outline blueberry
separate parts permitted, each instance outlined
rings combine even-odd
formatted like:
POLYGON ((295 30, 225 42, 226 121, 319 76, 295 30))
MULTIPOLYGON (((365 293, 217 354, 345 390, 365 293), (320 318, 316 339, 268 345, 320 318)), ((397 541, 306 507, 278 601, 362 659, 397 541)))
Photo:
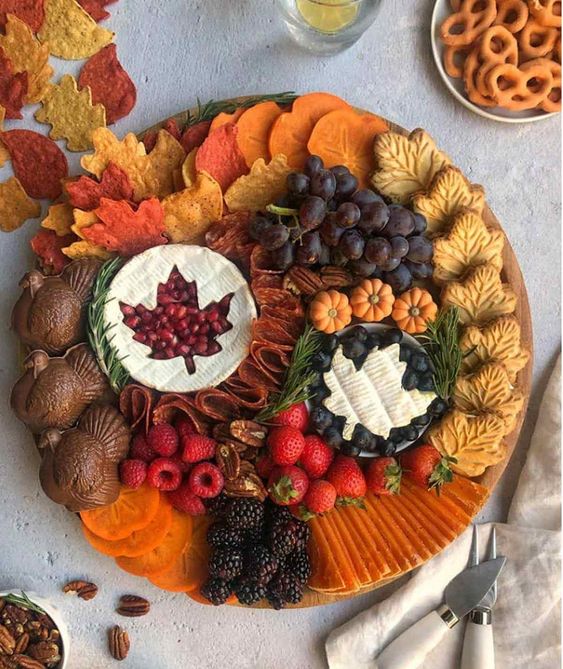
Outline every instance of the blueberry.
POLYGON ((388 440, 394 444, 397 444, 404 440, 401 432, 401 428, 392 428, 389 433, 388 440))
POLYGON ((419 379, 418 388, 421 392, 430 391, 434 391, 434 379, 432 373, 422 375, 419 379))
POLYGON ((365 343, 368 337, 368 332, 365 327, 360 325, 353 327, 349 334, 349 336, 353 338, 362 343, 365 343))
POLYGON ((353 360, 355 368, 358 372, 361 369, 364 364, 366 359, 367 359, 368 353, 366 350, 360 357, 356 358, 353 360))
POLYGON ((404 441, 412 442, 418 438, 418 429, 413 425, 409 425, 402 428, 401 433, 404 441))
POLYGON ((314 392, 314 396, 311 398, 314 402, 318 404, 331 395, 330 389, 323 383, 323 384, 317 387, 314 392))
POLYGON ((397 328, 391 328, 382 334, 381 338, 382 340, 382 346, 386 347, 394 344, 398 344, 402 341, 403 335, 402 331, 397 328))
POLYGON ((356 446, 361 450, 369 450, 373 440, 373 436, 371 432, 361 424, 357 424, 354 429, 352 436, 352 443, 356 446))
POLYGON ((379 450, 382 455, 387 457, 393 455, 396 451, 396 444, 387 439, 382 439, 379 444, 379 450))
POLYGON ((343 432, 346 422, 346 418, 345 416, 337 415, 338 416, 334 416, 333 423, 333 424, 339 431, 341 433, 343 432))
POLYGON ((311 361, 311 365, 315 370, 322 371, 327 371, 330 369, 332 362, 332 357, 323 351, 319 351, 312 357, 311 361))
POLYGON ((365 343, 366 347, 370 350, 374 348, 379 347, 381 344, 381 338, 379 334, 375 333, 370 333, 372 334, 369 334, 365 343))
POLYGON ((400 361, 407 362, 408 364, 410 360, 413 353, 413 350, 411 346, 406 345, 402 345, 400 348, 400 353, 399 357, 400 361))
POLYGON ((355 359, 360 357, 365 354, 366 350, 365 345, 361 342, 355 339, 351 339, 344 342, 342 346, 342 351, 344 356, 350 359, 355 359))
POLYGON ((361 449, 352 442, 347 440, 342 443, 340 447, 340 451, 345 455, 352 457, 357 457, 360 453, 362 449, 361 449))
POLYGON ((324 441, 331 447, 335 449, 339 448, 343 445, 344 440, 340 431, 334 426, 329 427, 324 431, 323 436, 324 441))
POLYGON ((412 353, 409 363, 410 367, 416 372, 422 373, 427 372, 429 368, 428 359, 427 355, 420 351, 412 353))
POLYGON ((403 388, 407 391, 413 390, 417 388, 419 382, 419 378, 417 373, 410 369, 408 367, 403 376, 402 380, 402 384, 403 388))
POLYGON ((430 417, 427 413, 420 416, 416 417, 411 421, 412 425, 413 425, 419 428, 426 426, 430 421, 430 417))
POLYGON ((439 417, 443 415, 448 409, 448 403, 444 400, 440 398, 436 398, 430 405, 428 409, 429 414, 434 417, 439 417))
POLYGON ((310 420, 311 424, 316 431, 322 434, 325 430, 331 426, 333 422, 334 414, 326 408, 322 406, 319 406, 312 409, 310 413, 310 420))
POLYGON ((340 341, 337 335, 333 334, 323 336, 322 346, 322 350, 327 353, 333 353, 339 345, 340 341))

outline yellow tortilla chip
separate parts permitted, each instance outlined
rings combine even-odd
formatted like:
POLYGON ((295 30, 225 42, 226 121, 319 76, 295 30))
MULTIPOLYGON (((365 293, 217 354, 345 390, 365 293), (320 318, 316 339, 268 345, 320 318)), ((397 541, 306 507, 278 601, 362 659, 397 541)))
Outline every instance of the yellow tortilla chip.
POLYGON ((223 211, 223 203, 221 187, 211 176, 204 172, 199 172, 193 186, 168 196, 163 200, 162 204, 164 211, 164 222, 166 229, 166 233, 172 243, 203 243, 205 233, 213 222, 221 218, 223 211))
POLYGON ((74 221, 71 227, 71 231, 84 241, 85 238, 82 232, 83 228, 89 227, 95 223, 99 222, 97 215, 92 211, 83 211, 79 209, 73 209, 73 217, 74 221))
POLYGON ((246 210, 257 211, 263 209, 269 204, 285 193, 287 175, 293 170, 287 163, 286 155, 276 154, 268 164, 261 158, 255 160, 248 175, 239 177, 227 190, 225 194, 225 202, 231 212, 246 210))
POLYGON ((42 107, 34 114, 37 121, 52 125, 49 135, 53 140, 67 139, 67 148, 72 151, 84 151, 93 147, 92 136, 94 129, 106 126, 105 109, 102 104, 92 105, 91 89, 87 87, 79 91, 76 80, 72 76, 67 74, 62 77, 58 85, 51 85, 48 91, 44 96, 42 102, 42 107))
POLYGON ((115 33, 99 26, 83 8, 74 0, 44 0, 45 18, 38 35, 39 40, 44 43, 48 43, 50 54, 68 60, 78 60, 87 58, 95 54, 105 46, 112 42, 115 33))
POLYGON ((28 25, 12 14, 8 14, 4 35, 0 35, 0 47, 12 63, 14 72, 27 72, 28 78, 28 87, 25 99, 26 103, 36 103, 40 101, 48 90, 50 79, 53 73, 53 68, 48 64, 49 50, 48 44, 42 44, 36 39, 28 25))
POLYGON ((55 231, 56 235, 61 237, 72 233, 72 225, 74 224, 73 209, 71 205, 67 203, 59 203, 49 207, 47 216, 41 223, 41 227, 55 231))
MULTIPOLYGON (((0 142, 0 167, 2 167, 6 162, 10 160, 10 155, 6 147, 0 142)), ((3 127, 6 111, 4 107, 0 105, 0 131, 3 131, 3 127)))
POLYGON ((62 249, 63 254, 74 260, 87 257, 93 257, 106 260, 115 255, 107 251, 102 247, 87 241, 78 241, 62 249))
POLYGON ((197 173, 195 165, 196 156, 197 152, 197 147, 191 150, 185 159, 182 165, 182 172, 184 187, 187 188, 191 187, 194 183, 197 177, 197 173))
POLYGON ((153 195, 159 198, 163 198, 175 191, 174 184, 174 172, 181 167, 186 157, 186 153, 181 144, 166 130, 163 129, 159 131, 156 144, 152 151, 148 154, 148 158, 155 183, 153 195))
POLYGON ((25 192, 21 184, 17 178, 12 177, 6 181, 0 184, 0 229, 5 232, 10 232, 19 228, 28 219, 36 218, 40 215, 41 209, 40 204, 30 198, 25 192))

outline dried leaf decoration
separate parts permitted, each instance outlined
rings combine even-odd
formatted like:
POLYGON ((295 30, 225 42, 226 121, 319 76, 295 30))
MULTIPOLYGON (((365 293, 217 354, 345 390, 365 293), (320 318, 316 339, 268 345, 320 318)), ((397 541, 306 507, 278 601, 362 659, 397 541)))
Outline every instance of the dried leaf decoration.
POLYGON ((521 346, 521 330, 519 322, 515 316, 502 316, 483 327, 471 326, 466 328, 460 341, 460 347, 464 355, 461 369, 463 373, 468 373, 477 369, 480 365, 492 360, 501 362, 506 369, 511 383, 515 383, 518 372, 524 368, 530 357, 530 353, 521 346))
POLYGON ((451 165, 442 169, 436 174, 428 191, 423 193, 418 193, 413 196, 412 201, 414 211, 425 216, 428 223, 428 233, 437 234, 449 228, 452 218, 463 209, 468 209, 478 214, 482 213, 485 202, 484 189, 478 185, 470 184, 460 170, 451 165))
POLYGON ((470 416, 455 409, 449 413, 436 425, 429 430, 428 437, 430 443, 442 454, 456 458, 457 462, 452 464, 452 468, 456 473, 472 477, 482 474, 486 468, 499 462, 506 457, 506 446, 503 440, 505 429, 504 421, 498 416, 491 414, 476 416, 470 416))
POLYGON ((416 129, 408 136, 393 132, 382 133, 376 136, 374 143, 374 151, 377 168, 371 178, 371 183, 375 188, 394 202, 405 205, 416 192, 429 190, 433 178, 439 170, 451 163, 447 155, 440 151, 436 146, 431 136, 422 129, 416 129))
POLYGON ((57 236, 63 237, 72 233, 72 226, 74 223, 73 210, 71 205, 65 202, 52 205, 49 207, 47 215, 41 223, 41 226, 46 229, 55 232, 57 236))
POLYGON ((64 75, 58 85, 51 85, 48 91, 44 96, 42 102, 42 108, 35 113, 36 120, 42 123, 46 123, 52 125, 49 135, 52 139, 67 139, 67 149, 73 151, 84 151, 93 147, 92 136, 94 130, 101 127, 105 127, 105 110, 102 104, 92 105, 90 89, 87 87, 79 91, 76 80, 70 75, 64 75))
POLYGON ((113 40, 114 34, 110 31, 97 25, 90 15, 74 0, 45 0, 45 18, 38 35, 41 42, 49 44, 50 53, 55 56, 69 60, 78 60, 90 57, 113 40))
POLYGON ((502 283, 499 272, 492 265, 481 265, 473 270, 463 282, 449 282, 442 291, 442 307, 454 305, 459 307, 461 324, 483 324, 501 315, 514 313, 518 299, 510 286, 502 283))
POLYGON ((127 174, 111 161, 102 174, 101 180, 97 181, 86 176, 81 176, 78 180, 65 184, 65 189, 69 197, 69 201, 72 206, 86 211, 90 211, 98 207, 102 197, 115 200, 133 200, 133 186, 127 174))
POLYGON ((482 366, 476 373, 458 377, 453 398, 455 407, 468 414, 493 413, 500 416, 505 424, 505 432, 509 433, 514 429, 517 416, 523 407, 524 397, 520 390, 512 386, 506 369, 502 363, 491 361, 482 366))
POLYGON ((48 64, 49 50, 48 45, 40 43, 35 37, 27 24, 12 14, 8 14, 4 35, 0 35, 0 46, 11 62, 15 73, 27 72, 27 92, 25 98, 25 103, 37 103, 42 99, 48 88, 51 77, 54 69, 48 64))
POLYGON ((499 272, 503 267, 502 254, 504 244, 504 233, 500 230, 489 230, 480 216, 470 211, 466 211, 455 216, 451 229, 447 235, 435 239, 433 260, 434 268, 433 278, 438 283, 459 280, 469 269, 482 264, 489 264, 499 272))
POLYGON ((41 209, 40 204, 29 198, 17 178, 12 177, 6 181, 0 183, 0 229, 5 232, 10 232, 18 228, 29 219, 36 218, 40 215, 41 209))
POLYGON ((287 163, 286 155, 278 154, 267 164, 263 158, 257 159, 252 166, 249 174, 238 178, 229 188, 225 194, 225 202, 231 212, 246 210, 255 211, 261 210, 267 205, 273 202, 285 193, 287 175, 293 170, 287 163))

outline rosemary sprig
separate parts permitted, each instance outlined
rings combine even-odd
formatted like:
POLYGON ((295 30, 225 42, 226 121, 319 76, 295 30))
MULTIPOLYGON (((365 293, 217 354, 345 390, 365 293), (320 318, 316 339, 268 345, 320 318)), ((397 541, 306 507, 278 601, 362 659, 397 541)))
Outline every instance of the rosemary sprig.
POLYGON ((104 263, 94 282, 92 299, 88 307, 87 320, 88 340, 101 369, 107 377, 113 391, 119 394, 130 378, 122 363, 123 358, 119 358, 116 349, 112 346, 113 336, 109 336, 114 325, 107 325, 104 319, 104 310, 107 300, 111 281, 123 264, 123 259, 115 258, 104 263))
POLYGON ((309 400, 312 394, 309 388, 317 374, 309 368, 311 359, 319 349, 321 345, 320 333, 308 324, 296 343, 286 375, 281 392, 270 397, 269 403, 256 416, 257 422, 266 422, 278 414, 295 404, 309 400))
POLYGON ((39 614, 45 614, 46 612, 40 607, 31 601, 25 592, 21 590, 21 597, 13 593, 3 596, 4 601, 10 604, 21 607, 39 614))
POLYGON ((188 113, 187 126, 193 125, 201 121, 211 120, 220 113, 232 113, 238 108, 248 108, 262 102, 271 101, 281 105, 287 105, 294 101, 297 96, 293 91, 251 97, 240 102, 231 102, 210 100, 204 104, 197 98, 197 110, 194 114, 188 113))
POLYGON ((434 383, 437 395, 447 401, 452 395, 462 362, 463 356, 459 343, 460 339, 460 323, 459 310, 457 306, 452 306, 444 310, 441 310, 434 321, 428 323, 427 331, 419 336, 435 368, 434 377, 434 383))

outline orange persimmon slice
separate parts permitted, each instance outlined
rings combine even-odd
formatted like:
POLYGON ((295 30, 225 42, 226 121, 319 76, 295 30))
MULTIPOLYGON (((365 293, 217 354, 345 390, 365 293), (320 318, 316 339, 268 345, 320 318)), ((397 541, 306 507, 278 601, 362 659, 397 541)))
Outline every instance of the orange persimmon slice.
POLYGON ((379 134, 388 130, 386 122, 378 116, 371 114, 360 114, 351 109, 340 109, 324 115, 315 125, 311 133, 307 146, 309 153, 320 156, 327 168, 342 164, 346 165, 359 181, 361 187, 367 187, 370 173, 375 169, 373 147, 375 135, 379 134))
POLYGON ((298 97, 293 103, 291 111, 282 114, 276 119, 271 128, 268 145, 270 154, 274 156, 280 153, 286 155, 288 163, 291 167, 302 168, 309 155, 307 144, 312 131, 318 120, 326 114, 338 109, 351 109, 347 102, 332 94, 321 92, 315 92, 298 97))
POLYGON ((122 569, 134 575, 150 577, 156 576, 166 571, 178 558, 186 548, 191 540, 192 532, 192 519, 189 515, 173 510, 171 526, 163 539, 153 550, 137 557, 117 557, 116 562, 122 569))
POLYGON ((275 120, 279 117, 282 112, 281 108, 274 102, 268 101, 256 105, 248 109, 241 115, 236 124, 238 129, 237 142, 249 168, 254 164, 255 160, 262 158, 268 163, 270 159, 270 154, 268 146, 268 141, 271 127, 275 120))
POLYGON ((162 497, 156 514, 146 527, 133 532, 128 536, 120 540, 110 541, 93 534, 83 523, 82 528, 85 538, 95 549, 104 554, 114 557, 122 556, 129 557, 137 557, 154 549, 163 539, 169 530, 172 522, 172 506, 162 497))
POLYGON ((221 126, 228 123, 236 123, 242 114, 246 111, 244 108, 240 107, 230 114, 226 112, 220 112, 212 121, 209 129, 209 133, 221 126))
POLYGON ((122 485, 118 499, 110 505, 82 512, 80 515, 83 522, 90 531, 103 539, 114 541, 123 539, 132 533, 145 527, 149 524, 156 514, 159 506, 160 496, 158 489, 150 487, 146 484, 135 490, 122 485))

